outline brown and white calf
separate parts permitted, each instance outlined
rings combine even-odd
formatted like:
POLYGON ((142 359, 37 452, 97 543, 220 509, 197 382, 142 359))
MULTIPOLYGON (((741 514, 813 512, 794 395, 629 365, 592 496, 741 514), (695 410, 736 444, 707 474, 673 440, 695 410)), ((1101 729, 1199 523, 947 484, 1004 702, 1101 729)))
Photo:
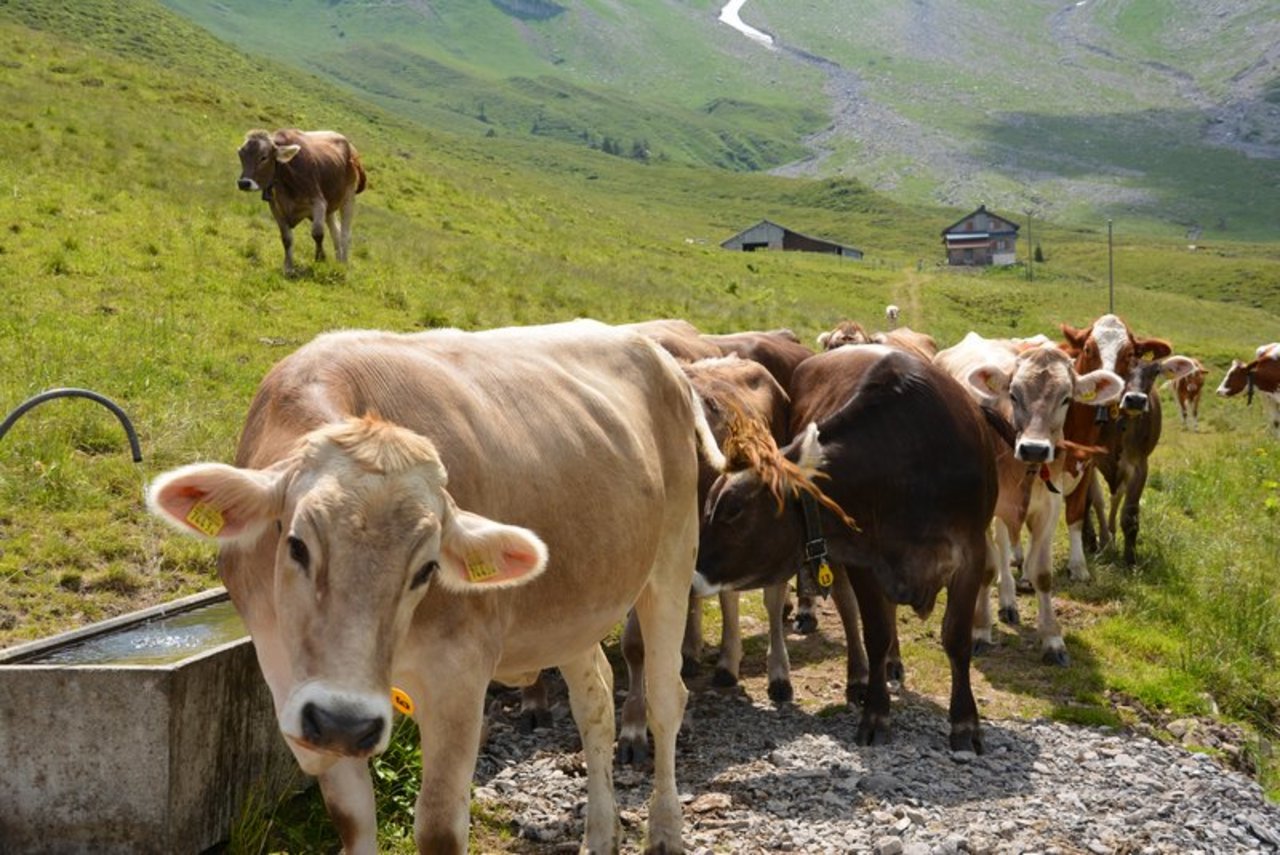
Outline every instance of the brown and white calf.
MULTIPOLYGON (((1110 405, 1099 405, 1097 401, 1073 403, 1068 413, 1065 435, 1067 439, 1085 447, 1102 447, 1112 459, 1118 459, 1120 442, 1119 418, 1123 415, 1134 416, 1148 411, 1154 396, 1149 384, 1144 386, 1145 380, 1160 376, 1162 362, 1173 353, 1171 345, 1163 339, 1137 337, 1122 319, 1112 314, 1104 314, 1083 330, 1061 324, 1064 341, 1058 346, 1072 356, 1077 372, 1105 369, 1118 374, 1125 384, 1120 400, 1110 405), (1144 363, 1153 368, 1142 369, 1144 363)), ((1087 580, 1089 575, 1085 553, 1087 515, 1093 505, 1101 530, 1107 527, 1100 503, 1091 503, 1091 494, 1098 492, 1093 482, 1094 455, 1074 461, 1064 469, 1065 517, 1068 526, 1069 546, 1068 568, 1071 579, 1087 580)), ((1131 530, 1135 547, 1138 527, 1138 504, 1132 506, 1131 530)), ((1178 357, 1164 376, 1171 379, 1181 375, 1177 367, 1185 357, 1178 357)), ((1138 447, 1150 440, 1134 440, 1138 447)))
MULTIPOLYGON (((958 381, 977 402, 993 407, 1010 422, 1015 436, 1012 448, 998 444, 999 498, 990 536, 999 580, 999 616, 1006 624, 1019 622, 1012 566, 1013 544, 1019 540, 1024 522, 1029 530, 1029 541, 1023 565, 1023 578, 1030 581, 1038 597, 1037 628, 1045 663, 1064 665, 1070 662, 1053 605, 1052 541, 1062 507, 1060 488, 1064 464, 1064 426, 1071 401, 1109 402, 1118 398, 1122 388, 1121 378, 1105 369, 1078 375, 1066 353, 1045 344, 1048 339, 986 339, 971 331, 960 343, 939 353, 934 362, 958 381)), ((974 628, 974 642, 979 649, 992 641, 988 578, 980 593, 974 628)))
POLYGON ((323 241, 326 223, 338 260, 345 263, 349 255, 355 196, 366 189, 366 174, 356 149, 343 135, 330 131, 302 131, 294 129, 281 129, 272 133, 265 130, 250 130, 238 152, 242 171, 236 185, 243 191, 259 191, 268 203, 279 230, 285 254, 284 271, 294 273, 293 228, 304 219, 311 219, 316 261, 324 259, 323 241))
POLYGON ((1191 372, 1173 381, 1172 385, 1179 408, 1183 427, 1192 431, 1198 430, 1198 413, 1201 397, 1208 371, 1198 360, 1193 360, 1195 368, 1191 372))
MULTIPOLYGON (((728 469, 712 488, 699 546, 697 583, 704 591, 758 587, 791 578, 811 531, 803 519, 801 494, 808 493, 816 504, 835 577, 837 607, 856 598, 861 617, 869 669, 865 704, 856 737, 859 744, 877 744, 887 739, 889 703, 886 675, 893 604, 905 604, 926 615, 943 587, 948 593, 942 640, 951 663, 950 743, 953 749, 981 751, 983 747, 969 676, 972 619, 988 553, 986 535, 998 491, 992 444, 980 408, 941 370, 907 352, 882 346, 841 347, 812 357, 798 367, 791 386, 793 439, 781 450, 764 431, 732 431, 725 444, 728 469)), ((847 690, 851 701, 861 678, 850 655, 847 690)), ((851 654, 859 626, 845 623, 851 654)))
POLYGON ((1244 392, 1250 404, 1255 393, 1262 397, 1270 430, 1275 436, 1280 437, 1280 343, 1271 343, 1257 348, 1255 358, 1247 363, 1235 360, 1216 391, 1217 396, 1231 397, 1244 392))
POLYGON ((489 682, 524 685, 544 667, 559 667, 568 686, 588 770, 584 851, 616 852, 618 821, 612 782, 614 727, 612 671, 599 642, 634 608, 643 631, 647 664, 647 707, 655 744, 654 790, 649 810, 648 845, 654 851, 681 852, 681 813, 675 779, 675 743, 687 695, 680 676, 680 644, 697 540, 697 447, 718 457, 697 398, 674 360, 645 337, 588 321, 471 333, 447 329, 411 335, 350 331, 322 336, 277 364, 265 378, 249 410, 234 467, 212 462, 187 466, 158 477, 148 494, 151 509, 182 530, 218 540, 220 574, 252 638, 286 740, 306 773, 316 776, 346 853, 376 853, 377 831, 368 759, 388 746, 393 705, 414 716, 422 735, 423 780, 415 811, 415 839, 421 852, 464 853, 467 849, 470 793, 489 682))
MULTIPOLYGON (((1111 542, 1119 519, 1124 536, 1123 561, 1132 567, 1136 562, 1136 548, 1140 525, 1140 501, 1149 473, 1149 460, 1162 434, 1162 409, 1155 383, 1161 380, 1176 382, 1190 376, 1197 368, 1195 361, 1186 356, 1168 355, 1164 357, 1134 360, 1125 381, 1126 400, 1133 401, 1128 394, 1134 390, 1146 396, 1145 408, 1119 407, 1111 418, 1101 425, 1099 444, 1107 450, 1094 458, 1094 468, 1110 490, 1109 505, 1105 519, 1099 513, 1098 548, 1104 548, 1111 542)), ((1102 507, 1101 488, 1096 481, 1091 484, 1090 503, 1102 507)))

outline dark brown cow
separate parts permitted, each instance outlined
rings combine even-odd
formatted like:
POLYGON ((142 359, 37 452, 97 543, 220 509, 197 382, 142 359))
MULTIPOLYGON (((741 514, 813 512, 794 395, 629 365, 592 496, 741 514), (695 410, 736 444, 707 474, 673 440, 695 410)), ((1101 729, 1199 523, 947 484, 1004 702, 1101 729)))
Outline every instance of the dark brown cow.
MULTIPOLYGON (((883 346, 842 347, 810 358, 797 369, 792 386, 792 441, 780 451, 763 432, 744 436, 734 432, 725 444, 730 468, 713 487, 700 539, 696 584, 703 590, 758 587, 790 578, 800 560, 808 534, 798 498, 803 491, 818 495, 823 533, 835 571, 837 593, 852 583, 861 614, 869 666, 866 701, 855 739, 861 744, 882 743, 887 737, 889 698, 885 674, 893 603, 909 605, 926 615, 944 586, 948 593, 942 640, 951 662, 950 744, 954 750, 983 751, 979 722, 969 680, 972 623, 977 595, 988 559, 986 533, 998 495, 994 452, 980 407, 943 371, 911 354, 883 346)), ((852 700, 859 678, 850 659, 847 693, 852 700)), ((847 637, 856 638, 857 626, 845 625, 847 637)))
POLYGON ((366 175, 357 151, 343 135, 329 131, 306 132, 293 129, 282 129, 271 133, 265 130, 250 130, 238 152, 241 163, 241 175, 236 185, 243 191, 261 191, 277 223, 285 253, 284 269, 287 275, 294 272, 292 229, 304 219, 312 220, 311 234, 315 242, 317 262, 324 259, 323 242, 326 223, 333 241, 337 260, 344 262, 348 259, 355 199, 366 187, 366 175), (340 224, 334 222, 340 212, 340 224))
MULTIPOLYGON (((1106 447, 1109 455, 1114 447, 1118 456, 1118 434, 1107 426, 1123 412, 1133 414, 1144 413, 1150 408, 1150 386, 1143 387, 1143 362, 1158 366, 1172 352, 1171 345, 1162 339, 1136 337, 1123 320, 1112 314, 1105 314, 1083 330, 1061 324, 1065 341, 1059 346, 1073 357, 1076 372, 1083 373, 1104 368, 1119 375, 1127 384, 1118 405, 1102 406, 1073 401, 1069 407, 1064 433, 1066 439, 1082 447, 1106 447)), ((1068 525, 1069 549, 1068 570, 1072 579, 1087 580, 1089 576, 1085 555, 1085 518, 1088 513, 1095 457, 1084 455, 1070 460, 1064 470, 1065 517, 1068 525)), ((1136 542, 1138 506, 1135 500, 1132 510, 1132 537, 1136 542)), ((1099 526, 1105 525, 1098 505, 1099 526)), ((1126 560, 1134 553, 1126 546, 1126 560)))
POLYGON ((1262 395, 1267 412, 1267 417, 1272 433, 1280 438, 1280 342, 1258 347, 1256 352, 1257 358, 1247 363, 1234 359, 1232 366, 1216 391, 1219 396, 1230 397, 1245 391, 1250 404, 1255 393, 1262 395))
POLYGON ((1198 360, 1194 360, 1196 368, 1188 374, 1171 382, 1179 408, 1183 427, 1195 432, 1198 428, 1198 413, 1200 401, 1208 371, 1198 360))
MULTIPOLYGON (((1136 546, 1140 523, 1140 500, 1149 474, 1149 459, 1162 433, 1162 410, 1155 383, 1162 378, 1174 381, 1190 374, 1196 367, 1194 361, 1185 356, 1168 356, 1160 360, 1135 360, 1126 383, 1126 391, 1138 390, 1147 396, 1147 407, 1142 410, 1119 409, 1114 417, 1101 426, 1100 444, 1108 451, 1094 459, 1095 468, 1110 489, 1109 509, 1105 522, 1099 513, 1098 547, 1103 548, 1111 542, 1119 515, 1125 539, 1123 557, 1127 565, 1136 564, 1136 546)), ((1090 485, 1090 499, 1099 509, 1103 506, 1101 489, 1095 479, 1090 485)))
POLYGON ((813 354, 812 350, 800 342, 791 330, 782 329, 768 332, 744 332, 720 335, 704 334, 701 339, 716 346, 725 354, 735 354, 743 358, 752 360, 764 366, 784 390, 790 387, 792 377, 797 366, 813 354))

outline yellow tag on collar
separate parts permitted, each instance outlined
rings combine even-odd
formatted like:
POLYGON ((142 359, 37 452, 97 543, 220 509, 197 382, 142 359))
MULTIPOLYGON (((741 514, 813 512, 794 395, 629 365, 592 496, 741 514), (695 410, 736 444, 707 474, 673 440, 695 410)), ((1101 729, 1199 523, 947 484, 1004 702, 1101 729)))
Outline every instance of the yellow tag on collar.
POLYGON ((1097 392, 1094 390, 1090 390, 1083 393, 1078 398, 1083 402, 1088 402, 1094 400, 1097 396, 1097 392))
POLYGON ((410 696, 400 688, 393 686, 390 695, 393 707, 399 712, 405 715, 412 715, 415 709, 415 706, 410 696))
POLYGON ((498 570, 495 565, 483 558, 474 558, 467 561, 466 566, 469 579, 473 582, 484 582, 498 575, 498 570))
POLYGON ((204 501, 197 501, 191 508, 186 517, 186 521, 196 529, 210 537, 216 537, 225 526, 225 522, 221 511, 216 507, 204 501))
POLYGON ((819 585, 825 588, 832 586, 834 579, 834 574, 829 564, 825 561, 820 564, 818 569, 817 578, 819 585))

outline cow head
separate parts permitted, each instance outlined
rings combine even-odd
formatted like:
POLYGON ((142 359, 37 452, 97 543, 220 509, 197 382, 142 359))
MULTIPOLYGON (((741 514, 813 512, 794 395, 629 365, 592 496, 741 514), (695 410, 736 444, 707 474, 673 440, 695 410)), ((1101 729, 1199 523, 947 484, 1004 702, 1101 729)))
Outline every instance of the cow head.
POLYGON ((1150 382, 1143 386, 1144 381, 1156 379, 1140 364, 1159 361, 1170 355, 1172 349, 1168 341, 1152 338, 1137 338, 1120 318, 1112 314, 1100 316, 1088 329, 1081 331, 1064 324, 1060 325, 1066 342, 1061 347, 1074 358, 1077 371, 1084 372, 1103 368, 1114 372, 1124 379, 1125 387, 1120 405, 1123 410, 1133 413, 1145 412, 1149 407, 1150 382))
POLYGON ((1237 359, 1233 359, 1231 366, 1215 391, 1217 395, 1223 397, 1229 397, 1239 394, 1251 386, 1250 380, 1258 362, 1244 363, 1237 359))
POLYGON ((247 133, 244 143, 237 152, 241 163, 241 175, 237 182, 238 188, 243 191, 266 190, 271 187, 274 181, 276 164, 289 162, 300 150, 300 145, 277 145, 266 130, 253 130, 247 133))
POLYGON ((969 373, 968 382, 980 395, 994 399, 997 407, 1008 414, 1016 436, 1014 451, 1016 459, 1031 464, 1053 463, 1056 451, 1062 446, 1064 426, 1071 401, 1104 405, 1116 400, 1122 392, 1124 382, 1113 372, 1101 368, 1082 375, 1075 370, 1069 356, 1059 349, 1042 346, 1029 346, 1018 355, 1011 371, 992 364, 979 365, 969 373))
POLYGON ((871 342, 871 338, 863 326, 853 320, 843 320, 833 330, 820 334, 817 339, 818 347, 822 350, 831 350, 847 344, 866 344, 871 342))
POLYGON ((822 492, 814 481, 821 475, 822 451, 816 425, 812 424, 784 448, 780 450, 763 425, 754 420, 732 418, 725 444, 726 470, 712 486, 704 507, 694 585, 698 594, 706 596, 723 588, 753 588, 781 582, 795 574, 797 555, 806 539, 802 516, 794 501, 804 491, 849 525, 854 525, 841 508, 822 492))
POLYGON ((386 748, 391 716, 390 687, 393 652, 406 635, 415 610, 431 585, 459 593, 478 593, 525 583, 543 570, 547 557, 545 545, 532 532, 460 510, 446 490, 447 474, 432 443, 419 434, 368 416, 328 425, 305 436, 290 457, 267 469, 244 469, 206 462, 181 468, 157 478, 148 495, 150 509, 183 531, 244 548, 270 537, 275 544, 273 596, 278 630, 290 663, 290 685, 274 686, 281 730, 299 755, 370 756, 386 748))

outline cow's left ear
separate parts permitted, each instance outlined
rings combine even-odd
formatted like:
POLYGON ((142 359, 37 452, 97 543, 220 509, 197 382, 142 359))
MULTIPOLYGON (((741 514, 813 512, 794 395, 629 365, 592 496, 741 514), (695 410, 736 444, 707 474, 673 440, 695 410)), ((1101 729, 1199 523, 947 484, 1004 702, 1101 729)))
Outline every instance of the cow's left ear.
POLYGON ((1189 375, 1197 371, 1199 367, 1193 359, 1179 355, 1166 357, 1161 363, 1160 370, 1163 378, 1173 381, 1189 375))
POLYGON ((1118 374, 1104 369, 1100 369, 1076 377, 1073 397, 1076 402, 1092 405, 1102 405, 1111 403, 1120 397, 1124 388, 1124 382, 1118 374))
POLYGON ((436 576, 448 590, 465 593, 517 586, 533 579, 545 569, 548 556, 547 547, 537 535, 525 528, 503 524, 477 514, 455 508, 446 516, 441 535, 441 572, 436 576))
POLYGON ((1162 359, 1172 354, 1172 347, 1170 343, 1164 340, 1154 338, 1142 339, 1135 338, 1135 353, 1142 360, 1162 359))
POLYGON ((281 146, 276 148, 275 158, 277 162, 285 163, 293 159, 300 152, 300 146, 296 144, 281 146))

